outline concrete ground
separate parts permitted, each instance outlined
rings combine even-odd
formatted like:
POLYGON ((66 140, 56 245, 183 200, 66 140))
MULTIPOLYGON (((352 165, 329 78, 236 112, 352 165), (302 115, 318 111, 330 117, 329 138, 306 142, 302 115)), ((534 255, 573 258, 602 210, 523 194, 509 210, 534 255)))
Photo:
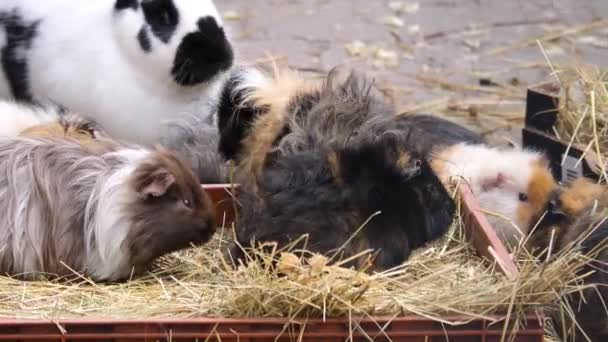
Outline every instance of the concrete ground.
POLYGON ((531 84, 552 79, 542 50, 552 62, 573 59, 608 67, 608 0, 429 0, 409 1, 329 0, 225 0, 216 2, 225 19, 229 34, 235 43, 238 58, 244 63, 265 63, 273 59, 279 64, 310 72, 324 72, 339 64, 353 65, 373 76, 401 111, 437 112, 461 119, 493 137, 516 139, 522 121, 526 87, 531 84))

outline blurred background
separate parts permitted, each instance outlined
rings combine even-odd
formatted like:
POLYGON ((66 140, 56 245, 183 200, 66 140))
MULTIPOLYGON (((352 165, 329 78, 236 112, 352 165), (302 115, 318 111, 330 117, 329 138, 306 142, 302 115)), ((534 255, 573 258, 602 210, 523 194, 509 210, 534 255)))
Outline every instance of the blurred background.
POLYGON ((608 0, 440 0, 401 1, 335 0, 224 0, 217 2, 241 62, 262 64, 272 62, 313 74, 326 72, 335 65, 344 64, 356 66, 375 78, 376 82, 402 112, 414 111, 444 114, 478 129, 497 143, 513 141, 519 144, 518 134, 523 123, 526 88, 534 83, 551 80, 550 63, 572 60, 608 67, 608 0))

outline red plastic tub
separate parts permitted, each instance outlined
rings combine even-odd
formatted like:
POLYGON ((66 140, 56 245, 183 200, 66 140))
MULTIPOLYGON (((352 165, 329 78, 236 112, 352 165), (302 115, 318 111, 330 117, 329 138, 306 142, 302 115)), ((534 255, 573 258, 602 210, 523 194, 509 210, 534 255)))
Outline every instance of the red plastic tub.
MULTIPOLYGON (((244 342, 289 341, 365 341, 436 342, 440 341, 463 342, 486 342, 501 341, 504 326, 502 322, 495 322, 479 319, 462 325, 448 325, 422 317, 406 316, 408 317, 364 319, 327 319, 294 320, 269 318, 261 319, 190 319, 168 320, 164 319, 150 320, 86 320, 60 321, 0 320, 0 341, 27 341, 50 342, 86 341, 107 342, 146 341, 215 341, 244 342)), ((510 335, 513 342, 530 342, 543 341, 544 329, 544 317, 534 315, 528 317, 524 323, 524 328, 510 335)), ((445 317, 451 321, 458 321, 461 317, 445 317)))

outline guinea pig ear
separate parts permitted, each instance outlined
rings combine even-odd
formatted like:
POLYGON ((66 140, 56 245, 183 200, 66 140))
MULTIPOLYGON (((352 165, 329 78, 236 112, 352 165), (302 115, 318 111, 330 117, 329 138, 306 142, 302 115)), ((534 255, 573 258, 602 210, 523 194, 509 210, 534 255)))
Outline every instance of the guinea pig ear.
POLYGON ((506 180, 505 176, 502 172, 498 172, 498 173, 490 175, 489 175, 483 179, 482 178, 481 186, 483 190, 483 191, 487 191, 498 188, 502 187, 506 180))
POLYGON ((175 177, 170 173, 164 171, 153 174, 148 180, 148 182, 144 183, 142 187, 138 191, 144 198, 155 197, 160 197, 166 194, 167 190, 175 183, 175 177))

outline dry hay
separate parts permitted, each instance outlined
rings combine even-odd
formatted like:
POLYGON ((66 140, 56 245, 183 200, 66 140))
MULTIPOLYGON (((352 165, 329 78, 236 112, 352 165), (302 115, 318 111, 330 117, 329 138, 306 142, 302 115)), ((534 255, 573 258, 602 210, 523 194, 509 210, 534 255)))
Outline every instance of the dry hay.
POLYGON ((587 156, 594 160, 602 174, 606 177, 605 163, 608 158, 608 112, 608 70, 593 66, 575 62, 559 66, 551 66, 560 88, 560 105, 557 123, 555 130, 557 136, 567 142, 572 146, 576 146, 583 150, 587 156))
POLYGON ((320 256, 311 257, 306 263, 291 254, 275 252, 234 271, 225 263, 221 252, 228 242, 227 234, 218 234, 208 246, 191 249, 165 257, 144 277, 121 284, 96 284, 82 277, 80 281, 62 282, 54 281, 24 282, 0 276, 0 316, 7 318, 89 318, 218 317, 297 317, 301 318, 395 316, 405 314, 417 314, 447 323, 462 323, 475 318, 493 319, 491 315, 506 314, 512 327, 517 327, 521 318, 539 308, 550 311, 560 309, 559 298, 567 292, 577 290, 574 273, 584 260, 574 252, 559 257, 559 261, 541 267, 530 258, 518 256, 521 274, 518 280, 509 280, 489 263, 476 256, 464 240, 460 218, 455 223, 447 236, 426 248, 420 249, 401 267, 377 274, 369 274, 339 267, 339 263, 320 256), (458 315, 464 318, 459 322, 447 322, 444 315, 458 315), (269 260, 278 260, 278 267, 271 268, 269 260))

